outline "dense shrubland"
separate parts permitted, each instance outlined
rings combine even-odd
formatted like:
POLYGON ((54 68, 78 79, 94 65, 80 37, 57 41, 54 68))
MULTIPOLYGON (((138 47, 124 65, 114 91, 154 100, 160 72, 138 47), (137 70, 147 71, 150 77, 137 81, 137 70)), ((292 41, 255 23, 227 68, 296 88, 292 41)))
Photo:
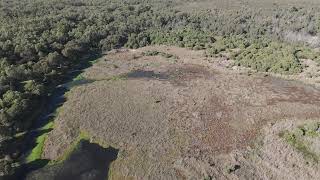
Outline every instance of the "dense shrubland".
POLYGON ((274 40, 263 38, 254 39, 246 38, 242 36, 230 36, 228 37, 219 38, 207 51, 207 56, 215 57, 221 55, 220 52, 225 52, 229 53, 231 58, 236 61, 234 65, 243 66, 255 69, 259 71, 266 72, 272 72, 286 74, 292 74, 297 73, 302 71, 302 67, 299 60, 302 59, 310 59, 318 61, 320 54, 317 52, 307 47, 302 47, 298 45, 293 45, 286 43, 281 42, 274 40))
POLYGON ((239 54, 235 54, 234 56, 237 64, 255 69, 259 71, 269 72, 284 73, 294 73, 301 72, 302 68, 296 55, 295 49, 278 43, 271 43, 264 46, 260 46, 259 44, 253 44, 244 50, 239 52, 239 54))
MULTIPOLYGON (((249 67, 262 71, 269 71, 281 73, 294 73, 302 71, 299 58, 319 59, 320 55, 311 49, 303 46, 307 42, 303 38, 295 39, 292 33, 313 37, 320 35, 320 23, 319 8, 277 8, 267 11, 252 9, 240 8, 236 10, 214 9, 194 14, 183 12, 170 7, 176 3, 169 1, 145 0, 118 1, 114 0, 93 0, 89 1, 79 0, 74 1, 64 0, 60 1, 54 0, 13 0, 11 1, 1 1, 0 6, 0 142, 0 171, 4 174, 12 174, 11 163, 17 161, 12 156, 8 143, 12 146, 11 141, 16 133, 28 130, 41 111, 41 107, 45 106, 46 100, 56 85, 62 82, 68 71, 87 60, 91 55, 121 47, 136 48, 152 44, 167 44, 199 50, 206 49, 208 56, 215 56, 224 51, 230 52, 237 65, 249 67), (297 45, 287 44, 284 40, 301 43, 297 45)), ((318 46, 320 43, 313 41, 312 46, 318 46)))
POLYGON ((200 30, 197 30, 188 28, 184 28, 182 29, 166 30, 162 30, 152 31, 150 34, 150 39, 152 44, 160 44, 177 45, 181 47, 191 48, 197 50, 204 49, 208 47, 214 42, 215 42, 214 36, 212 33, 200 30))

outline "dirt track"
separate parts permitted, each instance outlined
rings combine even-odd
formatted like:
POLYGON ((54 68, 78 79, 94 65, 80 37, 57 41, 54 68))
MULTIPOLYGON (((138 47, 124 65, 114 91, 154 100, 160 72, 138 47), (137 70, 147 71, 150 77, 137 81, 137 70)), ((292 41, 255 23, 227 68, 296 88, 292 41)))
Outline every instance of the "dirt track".
POLYGON ((240 70, 233 70, 226 68, 229 62, 217 59, 209 59, 203 56, 203 51, 193 51, 180 48, 161 46, 118 52, 112 52, 83 73, 84 77, 95 82, 72 88, 68 94, 68 98, 55 122, 55 128, 49 135, 45 148, 44 158, 57 159, 76 138, 82 130, 92 135, 92 139, 114 147, 120 150, 117 160, 111 165, 110 179, 178 179, 182 178, 191 179, 207 178, 228 179, 245 179, 249 178, 264 179, 311 179, 319 176, 319 166, 312 164, 306 165, 302 156, 277 136, 280 131, 305 121, 319 120, 320 114, 320 90, 312 86, 296 81, 290 81, 257 73, 252 75, 240 70), (177 56, 179 58, 167 58, 160 56, 143 56, 142 53, 148 50, 156 50, 177 56), (286 171, 286 177, 282 175, 281 171, 286 171), (294 160, 295 166, 291 166, 294 160))

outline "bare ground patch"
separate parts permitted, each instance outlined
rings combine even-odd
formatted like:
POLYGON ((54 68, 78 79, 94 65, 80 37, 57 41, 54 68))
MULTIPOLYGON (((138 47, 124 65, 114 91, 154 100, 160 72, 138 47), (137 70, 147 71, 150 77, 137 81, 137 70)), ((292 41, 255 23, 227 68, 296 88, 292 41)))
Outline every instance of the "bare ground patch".
POLYGON ((91 135, 93 139, 107 145, 111 145, 120 150, 117 160, 112 164, 110 178, 115 179, 131 178, 136 179, 176 179, 183 178, 190 179, 194 178, 243 179, 251 178, 264 179, 290 179, 290 177, 314 178, 317 174, 318 166, 303 166, 303 158, 292 148, 279 138, 276 127, 285 127, 282 123, 287 121, 293 124, 309 119, 318 119, 320 115, 320 100, 319 89, 296 81, 288 81, 280 78, 255 74, 249 76, 238 71, 233 71, 222 66, 219 60, 208 59, 204 57, 202 51, 193 51, 181 48, 162 46, 157 46, 110 53, 84 72, 83 77, 97 81, 73 88, 68 95, 68 101, 62 106, 63 110, 55 121, 55 128, 49 135, 45 148, 44 158, 57 159, 76 138, 81 131, 85 131, 91 135), (290 152, 294 158, 298 158, 302 169, 292 168, 286 163, 287 159, 282 159, 290 152), (175 59, 158 56, 144 56, 143 52, 149 50, 156 50, 179 57, 175 59), (262 144, 256 149, 257 136, 262 144), (283 177, 282 171, 288 172, 288 178, 283 177), (276 124, 271 128, 263 129, 271 124, 276 124), (308 174, 304 173, 305 168, 308 174))

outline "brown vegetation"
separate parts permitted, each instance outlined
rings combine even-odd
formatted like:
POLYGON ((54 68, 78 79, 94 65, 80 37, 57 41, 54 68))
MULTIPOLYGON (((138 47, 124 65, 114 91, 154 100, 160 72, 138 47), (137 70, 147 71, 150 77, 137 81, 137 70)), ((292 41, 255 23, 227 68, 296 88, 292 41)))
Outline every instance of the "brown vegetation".
POLYGON ((318 89, 297 81, 290 81, 261 74, 250 75, 241 71, 234 71, 220 65, 219 59, 205 57, 202 51, 195 51, 174 47, 158 46, 110 53, 84 72, 83 77, 96 81, 81 86, 75 87, 69 92, 67 101, 55 121, 56 125, 54 130, 50 132, 45 148, 44 158, 58 159, 82 131, 89 133, 93 141, 120 149, 117 160, 112 164, 110 178, 115 179, 131 178, 138 179, 147 178, 151 179, 155 177, 167 179, 188 178, 225 178, 229 179, 238 178, 264 178, 273 179, 291 177, 310 178, 316 177, 319 167, 315 165, 305 165, 304 159, 279 137, 276 131, 266 136, 260 136, 261 130, 268 125, 275 123, 274 127, 283 126, 284 119, 290 119, 289 123, 295 124, 298 120, 315 119, 320 117, 320 98, 318 89), (173 62, 168 58, 161 56, 143 56, 144 51, 155 50, 174 55, 180 57, 173 62), (284 164, 283 156, 292 151, 292 159, 298 159, 296 167, 290 167, 284 164), (254 145, 261 137, 263 144, 256 149, 254 145), (296 168, 307 169, 307 174, 296 168), (286 177, 278 171, 287 171, 286 177), (281 162, 271 160, 276 158, 283 159, 281 162), (284 151, 276 149, 283 146, 284 151))

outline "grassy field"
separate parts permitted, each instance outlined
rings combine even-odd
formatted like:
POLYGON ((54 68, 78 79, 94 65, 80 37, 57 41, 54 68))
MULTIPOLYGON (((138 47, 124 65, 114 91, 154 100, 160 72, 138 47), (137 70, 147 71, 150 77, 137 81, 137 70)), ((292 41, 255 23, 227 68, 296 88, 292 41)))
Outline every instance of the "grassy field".
MULTIPOLYGON (((283 179, 289 179, 293 177, 306 177, 307 173, 318 174, 319 167, 315 164, 306 165, 307 160, 300 154, 312 155, 306 145, 288 138, 279 137, 279 133, 288 129, 287 124, 294 126, 303 119, 320 118, 319 109, 320 101, 319 90, 310 85, 295 81, 289 81, 264 74, 252 73, 252 69, 244 68, 237 69, 233 67, 231 62, 223 57, 207 57, 204 50, 193 50, 170 46, 151 46, 132 50, 126 50, 110 53, 92 66, 83 72, 82 78, 95 79, 107 79, 72 88, 68 94, 68 100, 62 107, 64 111, 59 113, 55 121, 55 128, 47 139, 43 153, 44 158, 53 159, 53 162, 60 162, 68 157, 80 139, 86 139, 90 136, 90 140, 99 140, 99 145, 110 145, 120 150, 116 160, 112 163, 110 179, 139 177, 138 178, 162 177, 163 179, 185 177, 193 177, 197 179, 232 177, 244 178, 248 176, 258 179, 262 177, 275 177, 283 179), (258 137, 264 141, 261 146, 248 150, 258 137), (281 174, 277 174, 278 169, 288 172, 285 177, 281 174), (178 57, 174 62, 167 60, 173 57, 165 55, 168 54, 178 57), (116 76, 127 77, 123 79, 106 80, 116 76), (286 154, 291 154, 292 160, 285 161, 286 154), (237 161, 233 161, 234 156, 242 158, 237 161), (198 171, 195 167, 201 167, 202 171, 198 171), (257 169, 263 169, 263 171, 253 171, 257 169), (267 133, 263 130, 267 127, 267 133), (269 127, 270 123, 275 126, 269 127)), ((300 79, 300 75, 290 75, 295 77, 300 79)), ((291 129, 286 137, 291 135, 291 129)))

